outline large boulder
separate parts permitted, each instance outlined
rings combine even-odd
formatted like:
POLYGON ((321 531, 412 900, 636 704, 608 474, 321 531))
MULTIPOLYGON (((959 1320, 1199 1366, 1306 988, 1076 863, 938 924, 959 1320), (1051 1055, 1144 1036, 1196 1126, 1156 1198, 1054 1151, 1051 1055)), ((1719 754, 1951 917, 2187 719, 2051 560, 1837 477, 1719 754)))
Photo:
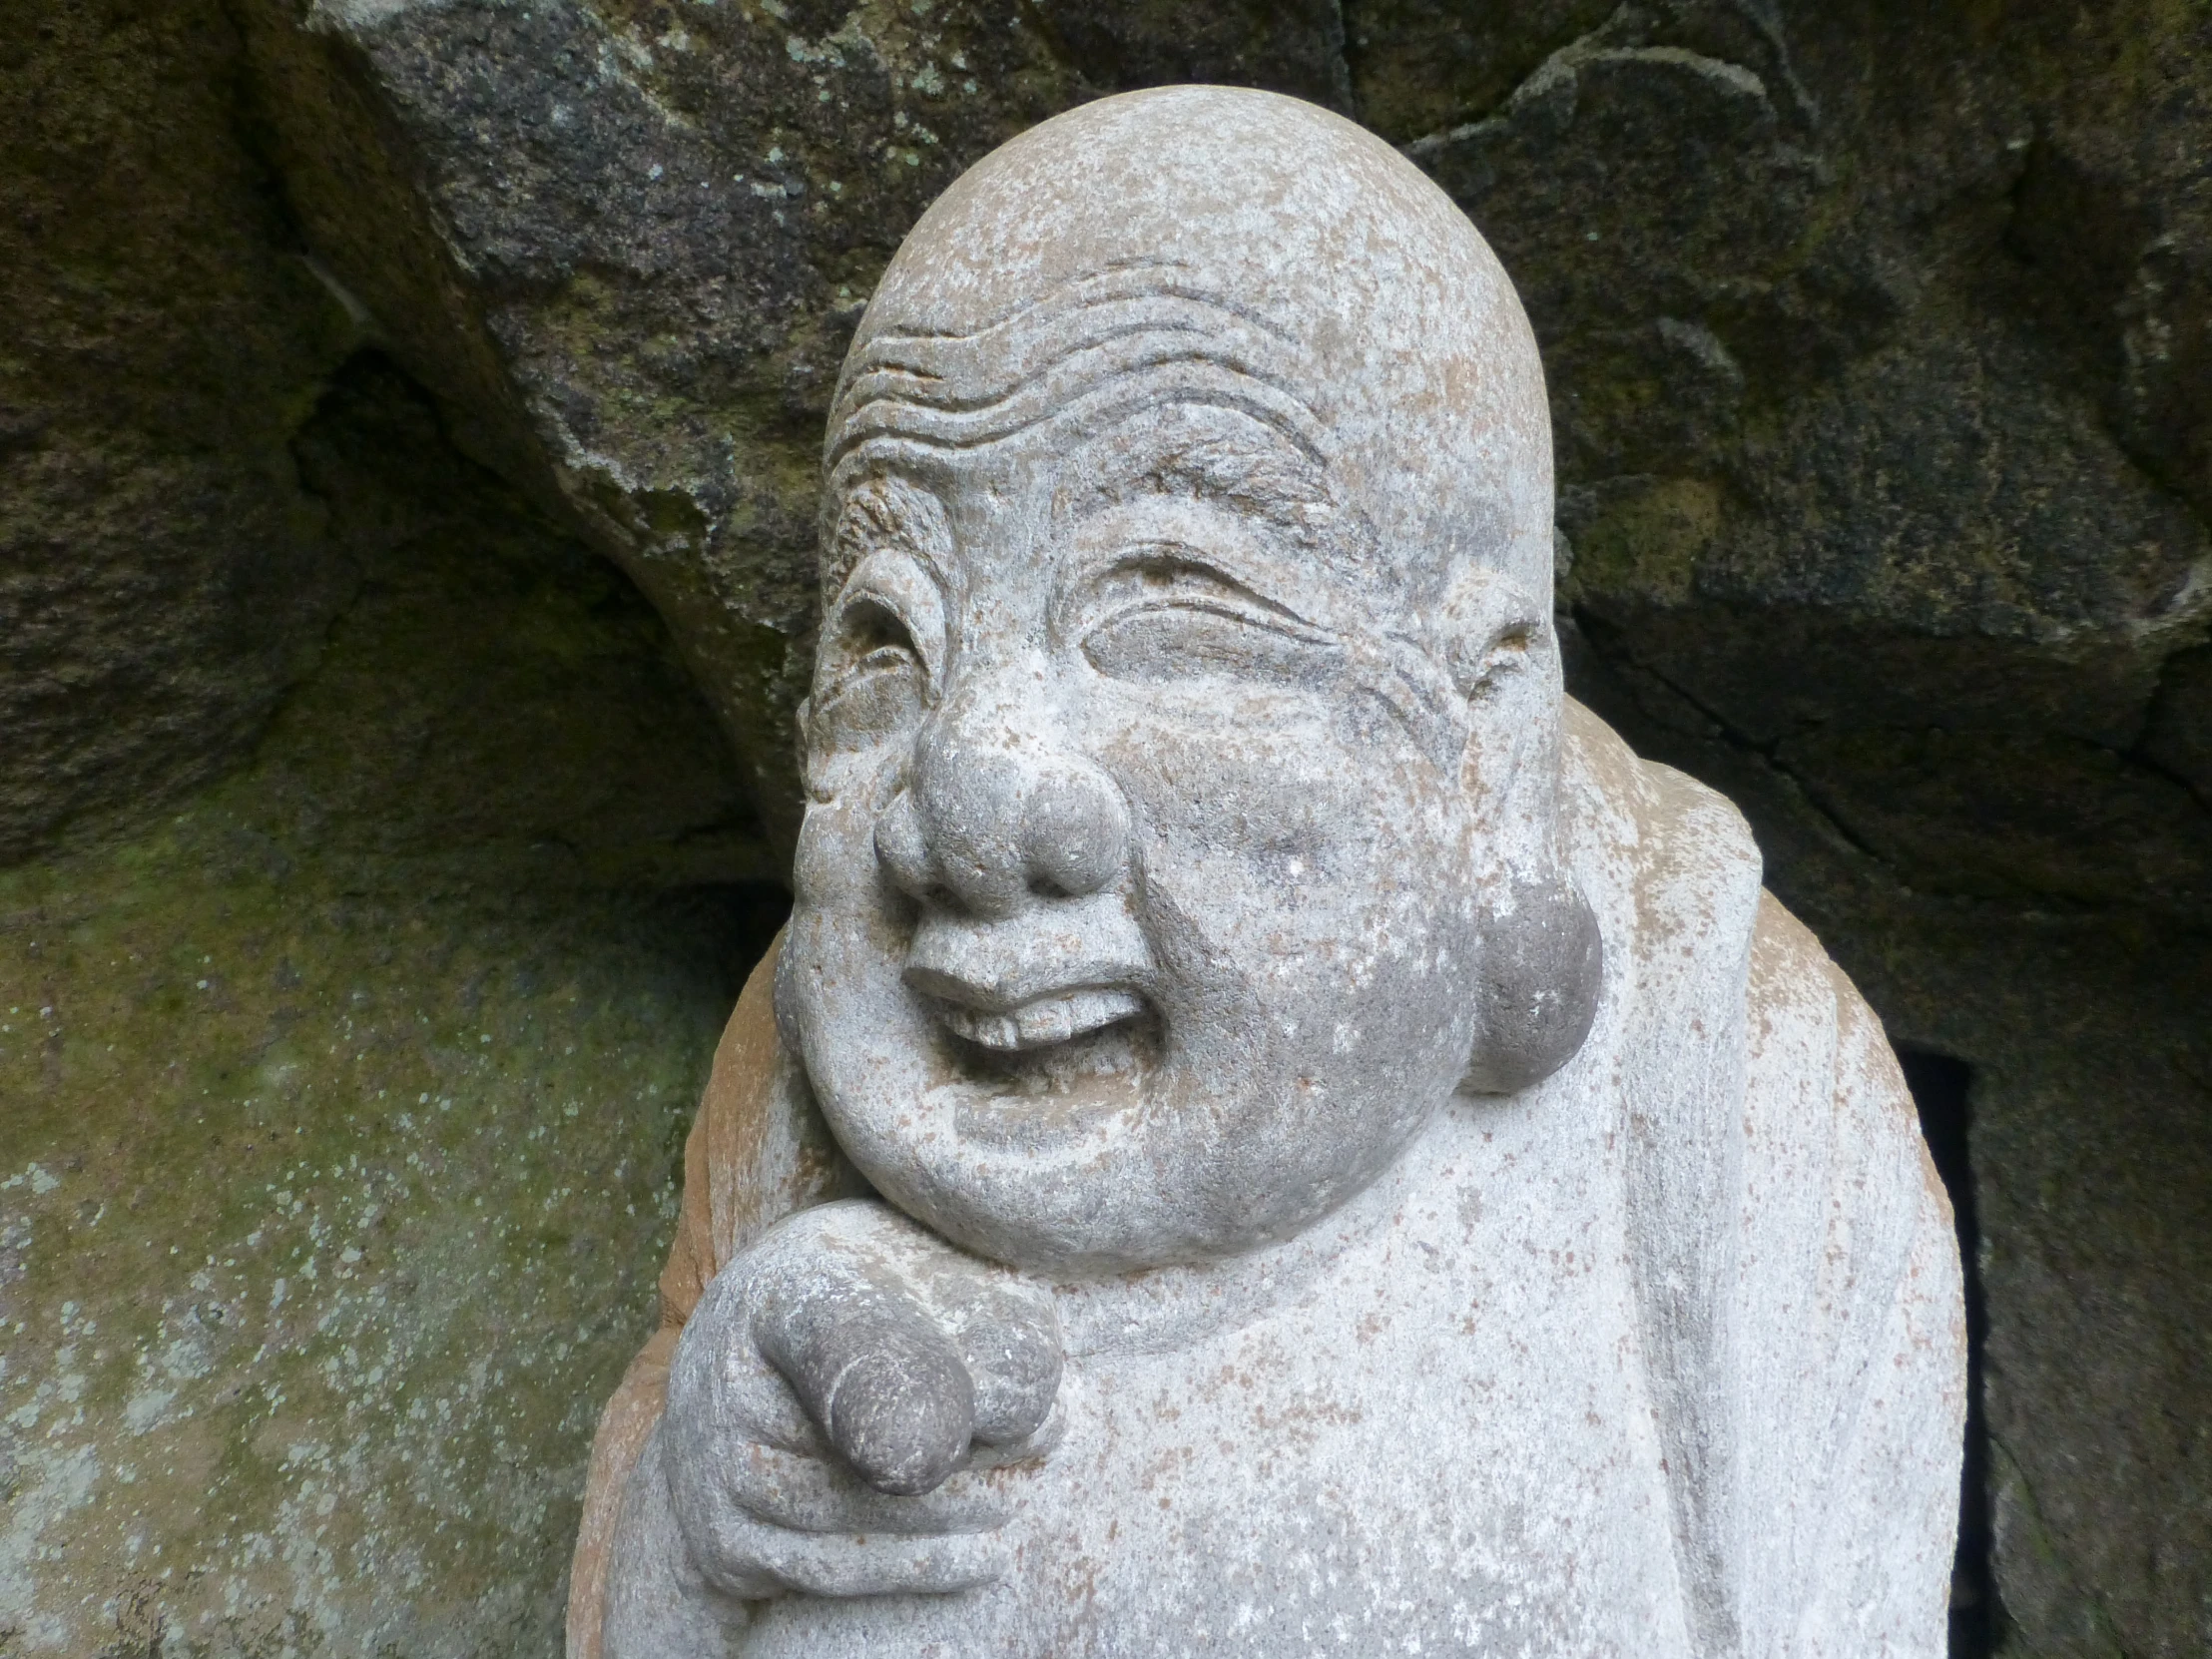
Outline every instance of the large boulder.
POLYGON ((596 1409, 652 1323, 652 1283, 672 1226, 684 1136, 722 1019, 784 906, 735 763, 651 608, 607 562, 553 530, 449 444, 425 395, 371 356, 339 372, 290 444, 298 484, 325 507, 317 548, 345 581, 311 665, 228 776, 149 820, 0 872, 0 1648, 11 1654, 550 1653, 558 1648, 564 1571, 596 1409))
POLYGON ((298 486, 286 447, 330 372, 358 342, 351 318, 316 276, 286 218, 277 181, 247 139, 250 109, 242 42, 214 0, 158 8, 23 0, 0 33, 0 863, 49 843, 69 822, 170 798, 212 780, 244 753, 337 603, 342 577, 322 553, 320 504, 298 486))

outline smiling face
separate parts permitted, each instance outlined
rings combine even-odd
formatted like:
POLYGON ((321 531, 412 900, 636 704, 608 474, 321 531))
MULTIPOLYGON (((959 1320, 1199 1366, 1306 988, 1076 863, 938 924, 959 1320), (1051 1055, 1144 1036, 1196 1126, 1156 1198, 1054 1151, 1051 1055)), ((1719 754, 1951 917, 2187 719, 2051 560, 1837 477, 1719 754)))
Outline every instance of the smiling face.
MULTIPOLYGON (((1478 1036, 1480 978, 1498 883, 1501 787, 1470 788, 1470 773, 1518 751, 1483 725, 1528 720, 1487 697, 1494 684, 1552 674, 1542 614, 1453 548, 1389 546, 1419 465, 1378 469, 1359 452, 1360 408, 1342 396, 1345 345, 1373 347, 1339 312, 1251 302, 1251 282, 1219 259, 1051 244, 1070 269, 998 283, 927 266, 932 247, 974 258, 974 193, 918 228, 861 328, 832 418, 825 539, 826 615, 805 732, 809 790, 779 1001, 839 1143, 886 1198, 970 1249, 1030 1268, 1113 1269, 1216 1257, 1291 1233, 1365 1186, 1449 1095, 1478 1036), (963 329, 927 325, 900 296, 963 287, 987 315, 963 329)), ((1292 150, 1312 150, 1317 113, 1257 95, 1206 93, 1293 123, 1292 150)), ((1482 499, 1458 515, 1505 548, 1511 517, 1482 499)))

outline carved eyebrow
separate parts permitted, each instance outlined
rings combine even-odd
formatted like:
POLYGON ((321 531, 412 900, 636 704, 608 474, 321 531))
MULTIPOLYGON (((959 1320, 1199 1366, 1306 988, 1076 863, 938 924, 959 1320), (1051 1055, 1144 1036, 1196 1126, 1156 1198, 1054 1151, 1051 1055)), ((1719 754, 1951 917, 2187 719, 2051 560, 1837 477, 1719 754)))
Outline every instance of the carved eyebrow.
POLYGON ((1162 571, 1172 578, 1196 577, 1206 586, 1319 641, 1336 641, 1338 629, 1309 615, 1273 594, 1281 585, 1265 559, 1249 559, 1196 547, 1171 537, 1126 544, 1092 570, 1080 586, 1085 599, 1093 601, 1120 581, 1132 577, 1143 583, 1149 572, 1162 571))
POLYGON ((883 541, 894 541, 911 554, 940 585, 945 581, 945 563, 950 551, 950 533, 944 507, 927 488, 895 473, 880 473, 847 481, 832 479, 825 504, 832 516, 827 520, 822 577, 826 590, 838 592, 862 560, 883 541))
POLYGON ((1144 435, 1132 442, 1114 443, 1112 431, 1085 446, 1083 457, 1092 464, 1078 466, 1079 483, 1068 504, 1081 508, 1122 501, 1141 494, 1182 495, 1210 498, 1255 514, 1303 542, 1313 540, 1334 518, 1332 493, 1325 469, 1312 456, 1259 423, 1238 422, 1251 428, 1249 435, 1197 427, 1170 433, 1164 442, 1144 435))
POLYGON ((1162 570, 1171 577, 1194 577, 1253 608, 1315 637, 1338 640, 1352 621, 1326 600, 1321 607, 1291 603, 1280 595, 1297 590, 1296 566, 1270 554, 1264 544, 1247 547, 1195 539, 1172 526, 1140 527, 1101 546, 1068 573, 1053 606, 1053 632, 1070 639, 1096 619, 1099 606, 1132 579, 1142 582, 1148 573, 1162 570))

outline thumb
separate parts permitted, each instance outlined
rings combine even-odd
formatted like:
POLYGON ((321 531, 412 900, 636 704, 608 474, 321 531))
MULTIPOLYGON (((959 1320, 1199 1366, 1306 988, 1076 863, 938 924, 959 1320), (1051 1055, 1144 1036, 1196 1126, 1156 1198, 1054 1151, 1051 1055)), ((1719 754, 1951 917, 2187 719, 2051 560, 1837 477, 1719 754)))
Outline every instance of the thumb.
POLYGON ((895 1275, 877 1263, 841 1254, 812 1262, 805 1283, 775 1287, 761 1300, 754 1317, 755 1340, 762 1355, 781 1373, 833 1447, 872 1488, 890 1495, 915 1495, 933 1490, 965 1460, 974 1430, 974 1383, 954 1344, 895 1275))

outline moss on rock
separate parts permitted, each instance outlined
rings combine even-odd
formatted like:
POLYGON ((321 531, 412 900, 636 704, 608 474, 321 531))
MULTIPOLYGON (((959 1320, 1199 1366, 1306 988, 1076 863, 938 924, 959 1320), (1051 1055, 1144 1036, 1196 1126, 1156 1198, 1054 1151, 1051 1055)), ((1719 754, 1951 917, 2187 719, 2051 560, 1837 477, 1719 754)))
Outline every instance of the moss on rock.
POLYGON ((653 1276, 674 1219, 682 1141, 723 1018, 782 906, 732 763, 653 613, 618 573, 551 531, 446 444, 422 396, 372 357, 342 375, 297 445, 300 469, 324 499, 355 594, 249 765, 142 831, 0 874, 0 1653, 201 1655, 549 1653, 557 1647, 565 1564, 595 1412, 651 1322, 653 1276))

